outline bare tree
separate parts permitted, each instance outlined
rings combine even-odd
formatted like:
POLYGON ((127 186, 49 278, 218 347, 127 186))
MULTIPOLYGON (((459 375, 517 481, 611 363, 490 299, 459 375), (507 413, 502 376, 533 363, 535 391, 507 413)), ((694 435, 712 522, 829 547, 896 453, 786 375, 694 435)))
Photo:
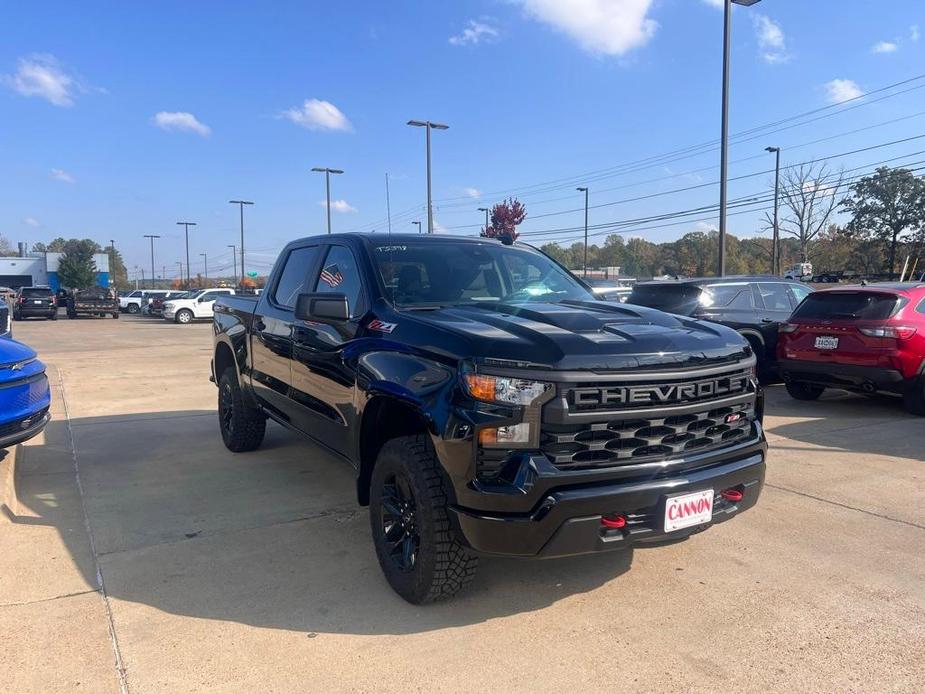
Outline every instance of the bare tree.
POLYGON ((808 248, 817 236, 826 229, 840 201, 839 192, 844 183, 844 170, 832 172, 823 164, 818 167, 814 165, 802 165, 782 171, 780 195, 783 214, 779 221, 780 233, 793 236, 798 240, 802 262, 806 261, 808 248))

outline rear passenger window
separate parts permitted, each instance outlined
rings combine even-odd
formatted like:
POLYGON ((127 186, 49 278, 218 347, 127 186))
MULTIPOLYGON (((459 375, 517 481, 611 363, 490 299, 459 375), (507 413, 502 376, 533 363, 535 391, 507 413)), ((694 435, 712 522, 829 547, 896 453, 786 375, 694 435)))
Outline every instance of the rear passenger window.
POLYGON ((753 308, 753 297, 750 287, 746 284, 720 284, 704 286, 704 292, 701 296, 701 304, 708 307, 716 308, 749 309, 753 308))
POLYGON ((274 290, 273 300, 277 305, 287 308, 294 308, 299 294, 308 293, 309 272, 313 269, 318 252, 318 246, 310 246, 291 250, 286 260, 282 272, 274 290))
POLYGON ((792 311, 792 307, 787 285, 782 283, 758 283, 758 289, 763 302, 766 309, 784 311, 788 312, 792 311))

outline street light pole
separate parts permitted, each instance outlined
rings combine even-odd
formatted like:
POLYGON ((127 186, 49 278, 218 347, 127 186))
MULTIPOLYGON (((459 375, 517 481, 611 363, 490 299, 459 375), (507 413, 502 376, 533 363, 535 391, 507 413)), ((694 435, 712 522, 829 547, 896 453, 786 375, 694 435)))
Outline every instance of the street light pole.
POLYGON ((185 227, 186 262, 187 272, 187 280, 186 278, 187 289, 191 288, 190 287, 190 270, 189 253, 188 234, 188 230, 190 226, 195 226, 198 224, 194 222, 177 222, 177 225, 181 225, 185 227))
POLYGON ((774 200, 773 223, 772 254, 772 275, 780 275, 779 240, 779 193, 780 171, 780 147, 767 147, 766 151, 770 152, 775 154, 775 189, 774 200))
POLYGON ((583 275, 585 279, 587 278, 588 258, 588 218, 589 196, 589 188, 585 187, 579 187, 575 189, 580 192, 584 192, 585 201, 584 216, 584 252, 583 275))
POLYGON ((431 129, 445 130, 448 129, 448 125, 427 121, 409 120, 406 124, 416 127, 425 127, 426 133, 426 171, 427 193, 428 234, 433 234, 432 184, 431 169, 431 129))
POLYGON ((343 174, 344 170, 335 169, 324 167, 315 167, 311 169, 314 172, 320 172, 325 173, 326 187, 327 229, 328 234, 332 234, 331 223, 331 206, 330 183, 330 174, 343 174))
POLYGON ((490 222, 489 216, 490 212, 490 208, 485 207, 481 207, 477 210, 485 212, 485 231, 487 232, 490 222))
POLYGON ((152 285, 154 282, 155 273, 154 266, 154 240, 161 237, 158 235, 147 234, 142 236, 150 239, 151 267, 151 271, 152 285))
POLYGON ((229 204, 238 204, 240 208, 240 241, 241 263, 241 286, 243 287, 245 272, 244 249, 244 225, 243 210, 245 205, 253 205, 255 202, 243 200, 230 200, 229 204))
POLYGON ((412 221, 412 222, 413 225, 417 225, 419 234, 422 233, 421 226, 422 222, 418 221, 412 221))
POLYGON ((200 253, 200 256, 204 258, 204 283, 208 286, 208 276, 207 253, 200 253))
POLYGON ((722 101, 720 159, 720 200, 719 223, 718 277, 725 276, 725 258, 727 203, 728 126, 728 97, 730 64, 732 4, 744 6, 752 6, 761 0, 724 0, 723 64, 722 87, 722 101))

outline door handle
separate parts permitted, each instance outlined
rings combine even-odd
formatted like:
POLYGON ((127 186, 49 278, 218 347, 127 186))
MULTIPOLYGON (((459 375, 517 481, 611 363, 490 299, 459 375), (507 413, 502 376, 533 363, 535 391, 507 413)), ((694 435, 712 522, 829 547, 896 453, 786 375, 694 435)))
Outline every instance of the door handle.
POLYGON ((776 321, 772 319, 762 318, 761 321, 762 323, 767 324, 773 323, 776 322, 776 321))

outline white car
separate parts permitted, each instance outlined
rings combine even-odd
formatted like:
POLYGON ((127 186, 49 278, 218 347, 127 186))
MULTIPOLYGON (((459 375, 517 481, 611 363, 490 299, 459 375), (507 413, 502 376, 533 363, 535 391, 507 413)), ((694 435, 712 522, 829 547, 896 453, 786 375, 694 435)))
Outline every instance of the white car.
POLYGON ((220 297, 235 294, 235 290, 228 288, 214 288, 212 289, 204 289, 191 294, 188 298, 168 300, 164 305, 163 317, 167 320, 183 324, 187 324, 197 319, 211 319, 213 315, 213 306, 216 299, 220 297))

